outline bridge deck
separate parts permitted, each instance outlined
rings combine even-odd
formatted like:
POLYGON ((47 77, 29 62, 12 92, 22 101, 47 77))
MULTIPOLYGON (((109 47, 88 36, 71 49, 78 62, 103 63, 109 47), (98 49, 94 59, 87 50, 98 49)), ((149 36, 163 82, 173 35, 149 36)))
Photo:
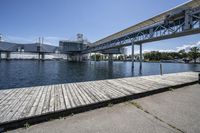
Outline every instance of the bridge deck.
POLYGON ((102 102, 109 101, 116 99, 122 98, 128 96, 132 96, 161 89, 194 82, 198 80, 198 73, 192 72, 183 72, 185 73, 167 74, 162 76, 158 75, 151 76, 135 77, 115 79, 107 80, 93 81, 77 83, 73 83, 54 85, 33 87, 23 88, 14 89, 0 90, 0 127, 5 124, 15 122, 26 119, 26 120, 30 119, 34 117, 40 117, 44 115, 49 115, 61 111, 66 111, 71 109, 73 114, 73 109, 98 104, 102 102))

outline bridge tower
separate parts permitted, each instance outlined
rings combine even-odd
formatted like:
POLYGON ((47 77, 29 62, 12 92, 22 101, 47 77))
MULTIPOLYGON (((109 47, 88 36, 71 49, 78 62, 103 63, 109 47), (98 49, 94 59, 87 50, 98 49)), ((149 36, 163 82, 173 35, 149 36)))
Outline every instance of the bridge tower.
POLYGON ((45 56, 43 51, 42 53, 42 47, 44 40, 43 36, 42 39, 40 36, 39 38, 39 43, 38 41, 37 45, 38 59, 40 60, 44 60, 45 56))

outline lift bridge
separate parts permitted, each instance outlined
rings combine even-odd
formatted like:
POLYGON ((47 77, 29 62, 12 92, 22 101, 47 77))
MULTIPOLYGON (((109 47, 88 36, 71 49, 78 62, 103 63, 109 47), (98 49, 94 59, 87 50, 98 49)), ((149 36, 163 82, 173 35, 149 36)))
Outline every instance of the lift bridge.
POLYGON ((150 42, 156 41, 173 38, 190 35, 200 33, 200 0, 192 0, 185 3, 153 17, 147 20, 130 27, 121 31, 111 35, 98 41, 94 42, 92 46, 82 51, 83 54, 93 52, 101 52, 101 51, 110 49, 123 47, 132 45, 132 65, 134 68, 134 46, 136 45, 140 46, 140 68, 142 68, 142 44, 150 42))

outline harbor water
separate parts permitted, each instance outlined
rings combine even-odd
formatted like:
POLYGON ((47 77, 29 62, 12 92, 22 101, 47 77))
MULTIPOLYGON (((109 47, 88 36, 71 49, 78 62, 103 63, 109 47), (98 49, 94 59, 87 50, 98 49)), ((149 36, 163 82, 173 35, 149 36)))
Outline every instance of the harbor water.
MULTIPOLYGON (((142 71, 139 70, 139 63, 135 61, 135 67, 133 71, 132 67, 132 63, 130 62, 117 61, 113 62, 104 61, 94 62, 72 62, 62 61, 50 60, 46 61, 28 60, 12 60, 8 61, 4 60, 0 60, 0 89, 8 89, 13 88, 26 87, 46 85, 55 84, 68 83, 77 82, 90 81, 108 79, 120 78, 125 77, 129 77, 147 75, 155 75, 160 74, 160 63, 145 63, 147 62, 142 63, 142 71)), ((163 63, 162 66, 163 70, 163 74, 180 72, 193 71, 200 71, 200 64, 192 64, 170 63, 163 63)))

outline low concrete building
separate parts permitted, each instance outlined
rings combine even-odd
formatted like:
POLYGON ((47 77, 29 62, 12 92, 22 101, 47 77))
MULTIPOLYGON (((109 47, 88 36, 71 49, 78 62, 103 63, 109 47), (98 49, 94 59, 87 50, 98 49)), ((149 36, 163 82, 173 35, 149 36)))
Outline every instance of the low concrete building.
POLYGON ((21 44, 17 43, 5 42, 1 41, 0 44, 0 59, 59 59, 57 58, 67 59, 67 56, 63 54, 64 55, 60 54, 60 52, 59 47, 53 46, 46 44, 35 43, 29 44, 21 44))

